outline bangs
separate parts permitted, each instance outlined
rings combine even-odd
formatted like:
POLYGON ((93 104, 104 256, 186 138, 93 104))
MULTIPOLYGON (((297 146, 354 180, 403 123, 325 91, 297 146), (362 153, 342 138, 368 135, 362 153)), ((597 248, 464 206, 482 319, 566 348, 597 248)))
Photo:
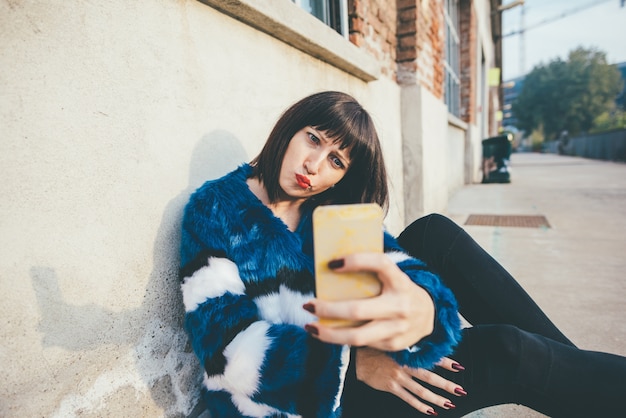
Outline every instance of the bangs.
POLYGON ((371 121, 368 114, 361 112, 353 112, 349 114, 343 114, 338 118, 330 108, 327 115, 321 115, 320 119, 325 121, 319 124, 310 124, 316 129, 323 132, 331 140, 333 144, 339 144, 340 149, 348 149, 351 160, 360 159, 366 156, 371 156, 375 151, 375 146, 371 143, 372 139, 371 130, 371 121))

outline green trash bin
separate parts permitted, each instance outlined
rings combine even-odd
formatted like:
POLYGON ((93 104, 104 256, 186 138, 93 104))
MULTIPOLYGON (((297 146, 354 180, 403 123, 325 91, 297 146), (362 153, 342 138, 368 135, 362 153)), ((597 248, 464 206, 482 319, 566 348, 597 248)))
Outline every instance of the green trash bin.
POLYGON ((482 164, 483 168, 483 178, 482 183, 510 183, 510 175, 509 166, 512 149, 512 134, 507 134, 485 139, 482 142, 483 160, 482 164))

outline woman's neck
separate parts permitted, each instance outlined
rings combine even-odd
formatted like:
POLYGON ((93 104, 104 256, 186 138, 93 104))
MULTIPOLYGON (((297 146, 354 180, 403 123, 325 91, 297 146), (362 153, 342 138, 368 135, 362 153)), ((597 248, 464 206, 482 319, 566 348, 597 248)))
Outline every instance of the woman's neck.
POLYGON ((282 220, 287 226, 290 231, 295 231, 300 221, 300 209, 304 200, 281 199, 275 202, 270 202, 268 194, 263 184, 256 178, 248 178, 246 181, 250 190, 260 201, 272 211, 274 215, 282 220))

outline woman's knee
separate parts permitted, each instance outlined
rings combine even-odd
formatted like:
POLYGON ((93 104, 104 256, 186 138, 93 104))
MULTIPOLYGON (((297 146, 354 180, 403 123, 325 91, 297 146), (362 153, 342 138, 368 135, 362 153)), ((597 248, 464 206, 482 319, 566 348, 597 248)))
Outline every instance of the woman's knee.
POLYGON ((420 218, 411 223, 399 236, 398 239, 401 244, 411 242, 428 240, 440 237, 442 233, 454 233, 460 229, 461 229, 455 222, 443 215, 435 213, 433 213, 420 218))
POLYGON ((421 258, 430 263, 441 261, 443 256, 454 242, 458 236, 462 228, 449 218, 439 214, 434 213, 418 219, 411 224, 399 235, 398 240, 399 244, 415 257, 421 258))
POLYGON ((433 225, 438 226, 442 226, 459 227, 451 219, 441 214, 437 213, 431 213, 431 214, 421 217, 411 223, 405 230, 420 229, 424 229, 433 225))

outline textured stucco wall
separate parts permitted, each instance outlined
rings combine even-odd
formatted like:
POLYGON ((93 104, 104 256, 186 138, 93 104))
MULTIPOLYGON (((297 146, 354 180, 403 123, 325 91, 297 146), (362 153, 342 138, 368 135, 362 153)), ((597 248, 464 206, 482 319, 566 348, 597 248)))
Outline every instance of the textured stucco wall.
MULTIPOLYGON (((402 87, 402 124, 404 168, 405 219, 409 222, 425 214, 444 211, 447 206, 449 191, 451 182, 449 178, 450 172, 449 166, 451 152, 449 148, 452 144, 448 137, 448 113, 446 105, 438 99, 427 89, 420 85, 407 85, 402 87)), ((460 149, 454 150, 457 154, 463 152, 463 143, 460 149)))
POLYGON ((455 125, 449 123, 446 135, 447 141, 447 154, 442 162, 447 169, 448 191, 446 198, 446 204, 447 206, 448 196, 458 189, 464 185, 465 177, 465 157, 467 153, 465 140, 468 131, 462 129, 455 125))
POLYGON ((370 110, 378 124, 393 183, 394 200, 388 221, 390 229, 397 232, 404 222, 399 89, 393 81, 382 79, 368 84, 220 13, 202 3, 190 0, 147 0, 71 1, 0 0, 0 176, 0 291, 2 295, 0 341, 0 417, 46 416, 55 417, 181 416, 190 410, 199 368, 180 328, 181 312, 177 274, 180 215, 188 195, 207 178, 214 178, 255 156, 280 112, 299 97, 323 89, 338 89, 352 93, 370 110))

